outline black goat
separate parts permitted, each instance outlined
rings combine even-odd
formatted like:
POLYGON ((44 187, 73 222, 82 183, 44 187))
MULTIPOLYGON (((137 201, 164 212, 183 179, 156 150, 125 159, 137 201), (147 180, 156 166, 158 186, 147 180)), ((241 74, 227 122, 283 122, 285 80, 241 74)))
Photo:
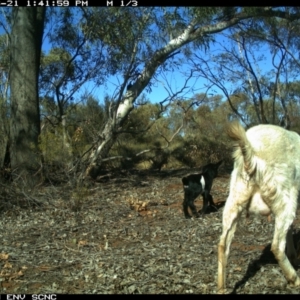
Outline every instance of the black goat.
POLYGON ((212 163, 207 165, 202 168, 202 173, 192 174, 182 178, 182 180, 184 191, 183 211, 186 218, 191 218, 188 211, 189 206, 192 212, 195 217, 199 217, 199 213, 198 213, 194 204, 195 199, 201 194, 203 197, 203 207, 201 213, 204 215, 209 205, 215 207, 212 197, 210 193, 212 187, 213 179, 217 177, 218 169, 222 162, 222 160, 217 163, 213 164, 212 163))

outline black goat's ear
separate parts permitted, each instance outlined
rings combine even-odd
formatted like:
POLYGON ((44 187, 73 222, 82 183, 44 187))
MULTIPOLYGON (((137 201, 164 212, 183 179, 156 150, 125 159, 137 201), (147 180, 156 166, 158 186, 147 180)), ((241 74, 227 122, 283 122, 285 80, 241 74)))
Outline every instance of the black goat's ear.
POLYGON ((205 165, 202 169, 202 173, 205 173, 208 169, 207 165, 206 167, 205 165))

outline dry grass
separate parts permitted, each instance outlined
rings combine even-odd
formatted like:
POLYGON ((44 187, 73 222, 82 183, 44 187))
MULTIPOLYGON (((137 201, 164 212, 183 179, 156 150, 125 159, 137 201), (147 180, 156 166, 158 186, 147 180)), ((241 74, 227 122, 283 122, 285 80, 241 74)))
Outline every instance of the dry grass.
MULTIPOLYGON (((155 172, 149 173, 141 171, 135 174, 112 177, 106 183, 98 182, 81 200, 67 186, 53 187, 40 187, 38 199, 47 203, 41 208, 27 210, 14 208, 2 212, 0 223, 0 293, 129 293, 169 293, 198 293, 216 293, 217 258, 217 245, 221 231, 221 221, 222 209, 203 218, 187 220, 184 218, 181 206, 183 195, 180 173, 167 176, 162 176, 155 172), (78 207, 74 208, 75 201, 78 207)), ((270 244, 273 234, 273 222, 269 223, 266 218, 257 218, 242 221, 234 239, 229 260, 227 284, 228 290, 238 293, 299 293, 300 289, 291 289, 287 287, 286 282, 270 250, 270 244)), ((229 175, 215 179, 212 193, 216 202, 226 200, 228 190, 229 175)), ((196 200, 196 206, 200 209, 203 201, 196 200)), ((300 229, 298 212, 296 228, 300 229)))

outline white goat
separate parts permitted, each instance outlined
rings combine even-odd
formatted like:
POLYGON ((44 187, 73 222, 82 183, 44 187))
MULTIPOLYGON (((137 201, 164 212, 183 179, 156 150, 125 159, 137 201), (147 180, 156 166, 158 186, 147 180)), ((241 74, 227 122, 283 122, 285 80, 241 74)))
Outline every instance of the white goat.
POLYGON ((300 279, 292 265, 297 263, 297 255, 294 246, 291 227, 296 214, 298 193, 300 186, 300 138, 298 134, 273 125, 258 125, 245 132, 244 128, 237 122, 233 122, 228 127, 227 131, 230 138, 236 142, 236 148, 233 154, 234 161, 234 169, 231 175, 230 193, 225 205, 223 215, 223 230, 218 247, 218 293, 225 293, 225 282, 226 266, 231 242, 235 232, 238 219, 243 210, 269 216, 272 212, 275 217, 275 230, 271 250, 274 254, 288 282, 295 286, 300 286, 300 279))

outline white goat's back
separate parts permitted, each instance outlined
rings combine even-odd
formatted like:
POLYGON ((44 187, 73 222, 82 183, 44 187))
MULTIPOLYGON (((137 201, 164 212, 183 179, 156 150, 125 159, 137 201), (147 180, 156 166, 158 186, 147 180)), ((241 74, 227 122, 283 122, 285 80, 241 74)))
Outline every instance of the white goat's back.
POLYGON ((288 189, 293 187, 300 190, 300 138, 298 134, 273 125, 260 125, 253 127, 246 132, 242 126, 237 122, 232 124, 228 129, 228 133, 231 138, 236 141, 236 149, 233 155, 235 162, 235 168, 239 176, 245 178, 245 172, 249 177, 249 179, 258 186, 262 188, 262 195, 272 199, 282 188, 288 189))
POLYGON ((250 128, 246 133, 247 138, 257 156, 269 163, 276 163, 291 164, 295 165, 299 168, 300 158, 300 138, 298 134, 294 132, 286 130, 280 127, 272 125, 260 125, 250 128))

